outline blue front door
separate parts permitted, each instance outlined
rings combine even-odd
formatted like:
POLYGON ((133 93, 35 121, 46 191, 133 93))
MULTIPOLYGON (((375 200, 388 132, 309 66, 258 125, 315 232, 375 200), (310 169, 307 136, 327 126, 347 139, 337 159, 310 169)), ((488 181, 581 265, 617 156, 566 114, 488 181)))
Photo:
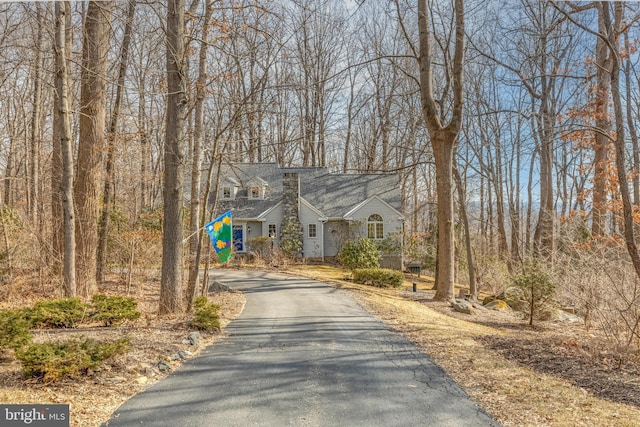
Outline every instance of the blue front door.
POLYGON ((242 225, 233 225, 233 243, 236 252, 243 252, 245 251, 244 246, 244 226, 242 225))

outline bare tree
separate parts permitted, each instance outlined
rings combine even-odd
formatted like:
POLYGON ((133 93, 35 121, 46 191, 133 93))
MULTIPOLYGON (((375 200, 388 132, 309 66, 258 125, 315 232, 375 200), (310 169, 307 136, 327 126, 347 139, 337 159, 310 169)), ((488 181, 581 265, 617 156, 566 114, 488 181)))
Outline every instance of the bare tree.
POLYGON ((68 2, 56 2, 55 7, 56 22, 55 43, 56 86, 57 100, 54 113, 57 118, 56 122, 59 127, 54 134, 60 140, 53 145, 60 148, 60 158, 62 162, 62 173, 59 190, 62 196, 64 249, 63 276, 63 293, 69 297, 75 297, 77 292, 75 261, 76 251, 73 185, 73 153, 70 121, 67 52, 67 35, 66 26, 69 22, 70 7, 68 2))
POLYGON ((201 202, 201 195, 200 190, 201 182, 202 149, 204 142, 204 108, 207 77, 207 55, 209 43, 209 30, 213 9, 213 0, 206 0, 204 6, 204 16, 202 30, 202 39, 200 45, 198 73, 198 77, 195 90, 194 129, 192 155, 191 170, 190 237, 189 254, 190 258, 188 283, 185 298, 187 310, 191 310, 192 302, 196 292, 196 288, 199 276, 199 263, 198 248, 203 230, 200 229, 201 202))
POLYGON ((33 102, 31 122, 31 128, 29 158, 29 171, 28 180, 29 184, 28 195, 28 208, 31 221, 37 224, 41 203, 39 195, 40 151, 42 127, 42 116, 41 112, 43 79, 42 76, 44 44, 44 12, 40 3, 35 3, 37 23, 33 81, 34 86, 33 93, 33 102))
MULTIPOLYGON (((604 38, 597 37, 595 50, 596 82, 594 106, 594 119, 595 125, 594 134, 594 165, 592 209, 592 233, 594 237, 606 235, 606 221, 607 211, 606 204, 609 191, 607 187, 609 180, 610 143, 609 136, 612 126, 608 108, 610 98, 611 76, 614 59, 604 38)), ((598 9, 598 27, 601 34, 606 34, 604 18, 601 9, 609 6, 605 3, 599 2, 595 5, 598 9)))
MULTIPOLYGON (((63 126, 71 127, 70 117, 66 117, 61 114, 53 114, 51 173, 51 217, 52 231, 51 240, 53 267, 54 271, 60 272, 60 260, 64 251, 64 217, 61 193, 64 165, 61 143, 63 126), (66 124, 62 123, 66 119, 66 124)), ((66 91, 72 90, 69 81, 69 70, 71 66, 71 56, 73 37, 73 29, 71 23, 71 8, 68 0, 60 3, 62 9, 59 16, 56 9, 56 20, 63 18, 64 38, 65 65, 66 91)), ((62 105, 60 98, 62 93, 58 87, 60 83, 56 82, 56 89, 54 93, 54 111, 59 111, 58 105, 62 105)), ((65 104, 65 113, 70 114, 69 107, 65 104)), ((72 131, 68 128, 69 139, 72 131)), ((61 55, 60 51, 56 50, 56 55, 61 55)), ((55 71, 59 72, 58 64, 55 71)), ((66 102, 71 102, 68 98, 66 102)))
POLYGON ((166 124, 164 145, 163 232, 163 249, 159 311, 163 315, 180 312, 182 308, 183 239, 182 220, 184 185, 184 127, 187 102, 186 98, 184 29, 185 21, 185 0, 169 0, 167 7, 166 50, 167 88, 166 124))
POLYGON ((102 172, 106 113, 106 89, 107 55, 109 49, 110 17, 114 1, 90 1, 87 10, 83 38, 83 61, 80 116, 80 136, 78 148, 77 176, 74 192, 77 212, 77 251, 76 274, 79 285, 78 292, 84 299, 89 297, 97 290, 96 277, 96 257, 98 242, 98 234, 97 230, 102 172))
POLYGON ((436 289, 435 300, 453 300, 455 296, 454 285, 455 263, 454 255, 455 251, 453 187, 453 163, 457 138, 462 125, 463 103, 464 27, 464 0, 454 0, 455 26, 455 46, 451 64, 444 55, 447 67, 446 74, 450 79, 453 102, 452 110, 448 125, 444 123, 442 107, 439 108, 434 96, 433 81, 433 55, 431 43, 431 31, 428 0, 418 0, 418 18, 420 49, 419 59, 421 95, 424 119, 430 136, 436 167, 436 187, 438 207, 438 227, 436 289))
POLYGON ((133 0, 129 0, 129 7, 127 13, 121 49, 115 101, 112 107, 111 118, 107 136, 107 142, 105 175, 102 199, 102 212, 100 217, 96 266, 96 280, 103 283, 105 271, 107 250, 107 241, 110 223, 109 218, 110 218, 113 193, 114 160, 116 145, 116 135, 118 131, 119 119, 122 103, 125 80, 127 69, 132 26, 136 7, 136 2, 133 0))
POLYGON ((623 206, 623 224, 625 244, 637 276, 640 277, 640 255, 635 242, 634 215, 628 184, 625 159, 626 155, 624 121, 624 116, 620 86, 621 57, 619 47, 619 37, 623 24, 624 6, 621 2, 613 4, 614 20, 611 16, 611 5, 607 2, 603 2, 599 10, 603 23, 602 31, 599 35, 606 43, 613 60, 611 71, 611 93, 614 107, 615 123, 615 141, 616 163, 620 194, 623 206))

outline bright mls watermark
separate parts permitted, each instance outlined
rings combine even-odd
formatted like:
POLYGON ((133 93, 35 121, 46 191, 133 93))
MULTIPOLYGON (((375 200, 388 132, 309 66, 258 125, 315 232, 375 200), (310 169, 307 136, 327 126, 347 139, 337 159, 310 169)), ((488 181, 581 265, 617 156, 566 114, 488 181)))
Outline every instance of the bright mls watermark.
POLYGON ((21 426, 54 427, 69 427, 70 423, 69 418, 70 405, 66 404, 9 404, 0 404, 0 427, 21 426))

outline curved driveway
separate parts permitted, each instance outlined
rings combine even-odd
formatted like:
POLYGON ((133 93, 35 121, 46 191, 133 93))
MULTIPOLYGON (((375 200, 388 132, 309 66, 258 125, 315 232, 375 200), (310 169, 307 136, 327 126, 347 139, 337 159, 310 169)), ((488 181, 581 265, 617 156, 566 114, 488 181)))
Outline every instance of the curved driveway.
POLYGON ((312 426, 479 426, 498 425, 485 411, 470 400, 462 389, 412 344, 366 312, 346 293, 315 280, 253 271, 215 271, 214 278, 246 294, 247 302, 243 313, 226 328, 227 337, 208 348, 168 377, 127 401, 115 412, 108 426, 312 426))

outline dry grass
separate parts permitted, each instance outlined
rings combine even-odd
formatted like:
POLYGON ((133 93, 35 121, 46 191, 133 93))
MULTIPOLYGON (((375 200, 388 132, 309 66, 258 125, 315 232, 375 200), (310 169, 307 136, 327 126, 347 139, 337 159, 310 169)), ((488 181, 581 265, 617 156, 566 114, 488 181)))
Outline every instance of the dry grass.
MULTIPOLYGON (((327 267, 303 266, 289 269, 295 273, 323 280, 331 280, 335 285, 351 292, 364 307, 419 346, 467 391, 469 395, 505 426, 636 426, 640 417, 640 408, 596 397, 590 392, 560 377, 543 373, 524 364, 506 358, 487 344, 487 337, 504 337, 516 339, 538 340, 543 347, 550 336, 571 337, 571 340, 590 339, 589 335, 580 327, 563 324, 531 329, 525 326, 525 322, 508 314, 486 311, 471 316, 454 314, 447 304, 435 302, 422 283, 417 294, 410 291, 410 282, 401 290, 382 290, 355 284, 343 280, 347 274, 343 271, 327 267)), ((631 380, 638 380, 637 376, 631 375, 631 380)))

